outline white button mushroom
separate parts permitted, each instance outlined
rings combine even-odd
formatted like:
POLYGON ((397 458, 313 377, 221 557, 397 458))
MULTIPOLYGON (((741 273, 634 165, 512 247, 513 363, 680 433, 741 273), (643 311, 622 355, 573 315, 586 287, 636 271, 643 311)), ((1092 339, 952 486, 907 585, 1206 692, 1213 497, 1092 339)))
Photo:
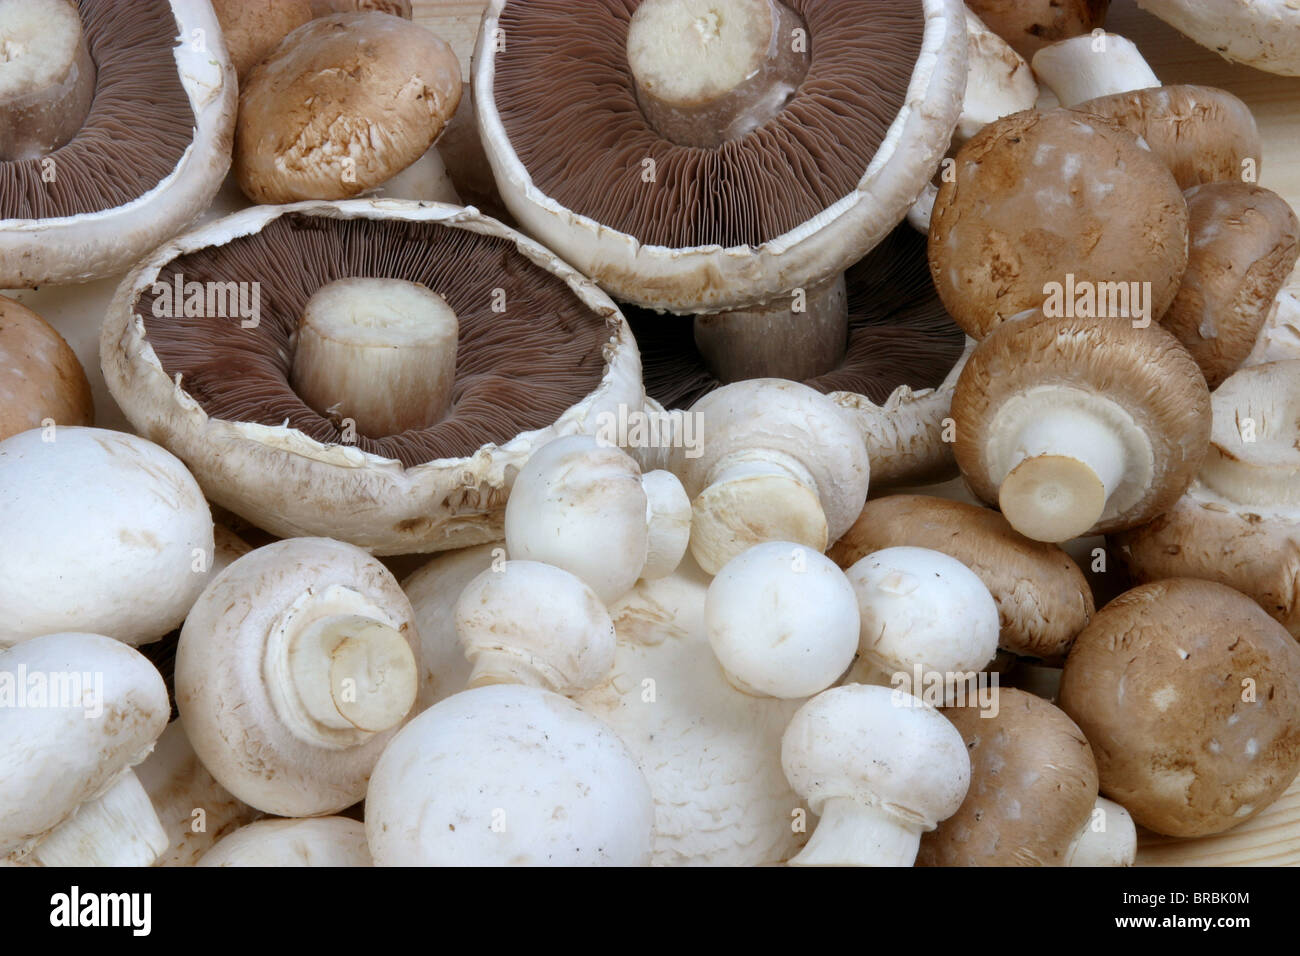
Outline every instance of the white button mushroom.
POLYGON ((415 718, 394 737, 373 769, 366 798, 366 833, 376 866, 476 865, 481 866, 644 865, 650 857, 653 810, 648 786, 632 757, 612 731, 567 699, 541 688, 506 684, 473 689, 451 696, 415 718))
POLYGON ((310 819, 279 819, 254 822, 224 837, 194 864, 200 867, 368 867, 373 866, 367 844, 364 825, 360 822, 346 817, 326 817, 310 819))
POLYGON ((922 835, 958 810, 970 785, 971 769, 962 735, 938 711, 915 697, 882 687, 856 684, 827 690, 803 705, 791 720, 782 742, 782 762, 787 778, 821 818, 805 849, 789 863, 793 865, 913 866, 922 835))
POLYGON ((513 483, 505 515, 506 546, 512 557, 543 562, 567 570, 586 582, 606 604, 624 594, 642 577, 661 577, 671 573, 684 555, 690 537, 691 505, 678 479, 669 472, 655 471, 642 475, 637 463, 621 449, 601 444, 594 436, 574 435, 553 440, 534 453, 513 483))
POLYGON ((856 597, 861 623, 858 662, 848 676, 848 681, 896 686, 920 696, 917 678, 926 686, 932 680, 942 679, 943 703, 948 704, 992 661, 997 651, 1000 626, 997 606, 986 585, 965 564, 940 551, 902 545, 877 551, 854 563, 845 573, 856 597))
POLYGON ((1111 800, 1098 796, 1087 823, 1076 836, 1066 853, 1065 865, 1071 867, 1131 867, 1136 860, 1137 842, 1136 826, 1130 814, 1125 808, 1111 800))
POLYGON ((27 431, 0 442, 0 622, 0 646, 54 632, 80 630, 105 634, 132 645, 155 641, 178 626, 203 587, 214 552, 213 517, 197 483, 179 460, 158 446, 133 435, 83 427, 59 427, 52 432, 41 429, 27 431))
POLYGON ((355 547, 325 539, 301 538, 274 543, 239 558, 208 585, 185 621, 176 657, 176 700, 196 753, 222 786, 251 806, 280 816, 311 816, 336 812, 361 800, 371 766, 415 701, 418 673, 415 652, 418 647, 410 604, 384 565, 355 547))
POLYGON ((707 437, 697 458, 679 453, 673 469, 694 501, 690 549, 702 569, 712 574, 747 548, 768 541, 791 541, 821 552, 849 528, 866 501, 870 468, 864 437, 849 413, 827 397, 803 384, 773 379, 758 379, 725 386, 700 399, 688 414, 699 415, 707 437))
POLYGON ((726 564, 711 583, 705 605, 705 619, 709 643, 732 684, 747 693, 786 698, 806 698, 831 686, 851 664, 858 641, 859 615, 852 587, 837 566, 823 555, 790 542, 768 542, 746 551, 726 564))
POLYGON ((511 560, 481 573, 465 587, 455 607, 456 629, 467 657, 473 666, 469 687, 501 683, 516 683, 542 687, 567 697, 606 679, 614 659, 615 631, 607 611, 595 593, 578 578, 559 568, 537 562, 511 560))
POLYGON ((132 768, 144 760, 165 728, 170 709, 162 676, 140 653, 116 640, 96 634, 62 633, 34 638, 0 653, 0 750, 6 757, 0 764, 0 857, 30 858, 45 866, 148 866, 166 849, 169 839, 132 768))

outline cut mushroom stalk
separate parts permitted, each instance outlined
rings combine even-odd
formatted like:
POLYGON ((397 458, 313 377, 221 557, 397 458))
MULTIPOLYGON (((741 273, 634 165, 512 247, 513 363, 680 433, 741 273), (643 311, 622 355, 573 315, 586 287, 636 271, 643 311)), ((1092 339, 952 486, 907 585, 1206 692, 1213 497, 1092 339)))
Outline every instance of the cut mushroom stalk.
POLYGON ((655 470, 644 474, 640 482, 646 497, 646 515, 647 539, 646 560, 641 572, 641 578, 652 580, 668 576, 678 567, 688 546, 691 526, 691 505, 679 480, 669 471, 655 470))
POLYGON ((134 772, 128 771, 102 796, 81 806, 74 815, 43 840, 33 852, 33 857, 42 865, 48 867, 79 866, 146 867, 168 848, 168 838, 149 798, 134 772))
POLYGON ((712 371, 724 384, 756 378, 776 377, 799 381, 820 376, 840 366, 845 356, 848 343, 847 291, 842 273, 816 287, 762 306, 696 316, 694 328, 695 345, 712 371))
POLYGON ((322 414, 355 421, 357 431, 370 437, 381 437, 436 423, 449 408, 455 373, 458 333, 457 317, 442 297, 418 283, 395 279, 351 278, 328 283, 316 292, 306 304, 298 332, 291 379, 294 388, 307 404, 322 414))
POLYGON ((0 161, 38 159, 66 143, 81 129, 94 96, 96 69, 89 53, 76 7, 65 0, 12 0, 0 3, 0 161))
POLYGON ((1063 107, 1071 107, 1092 99, 1113 94, 1159 86, 1161 82, 1135 45, 1125 37, 1107 33, 1103 36, 1085 35, 1058 42, 1039 51, 1033 56, 1032 67, 1040 81, 1052 90, 1063 107))
POLYGON ((678 144, 710 148, 744 136, 779 113, 806 75, 810 61, 806 29, 800 15, 776 0, 645 0, 637 9, 628 28, 627 55, 642 112, 657 131, 678 144))

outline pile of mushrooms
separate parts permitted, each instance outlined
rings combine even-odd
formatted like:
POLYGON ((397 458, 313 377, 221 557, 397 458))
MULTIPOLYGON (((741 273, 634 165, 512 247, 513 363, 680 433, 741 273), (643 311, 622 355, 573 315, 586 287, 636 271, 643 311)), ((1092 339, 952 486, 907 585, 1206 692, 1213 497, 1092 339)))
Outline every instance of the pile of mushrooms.
MULTIPOLYGON (((0 394, 0 866, 1133 866, 1147 841, 1224 837, 1267 814, 1300 777, 1300 315, 1287 284, 1300 256, 1300 221, 1286 200, 1258 183, 1263 141, 1250 108, 1223 89, 1162 83, 1133 42, 1104 30, 1108 0, 588 0, 487 0, 472 62, 419 22, 408 0, 27 0, 0 4, 0 262, 0 394), (98 372, 67 320, 70 308, 100 317, 98 372), (80 300, 58 287, 101 278, 80 300), (508 224, 458 198, 483 196, 508 224)), ((1286 38, 1177 0, 1141 4, 1231 59, 1300 74, 1286 38)))

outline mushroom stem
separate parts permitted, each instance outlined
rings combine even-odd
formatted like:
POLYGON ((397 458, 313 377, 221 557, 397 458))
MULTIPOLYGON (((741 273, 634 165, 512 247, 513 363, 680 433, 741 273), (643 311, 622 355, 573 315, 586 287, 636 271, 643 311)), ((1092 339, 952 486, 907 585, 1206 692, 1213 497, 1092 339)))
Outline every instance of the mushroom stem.
POLYGON ((1064 865, 1068 867, 1125 867, 1133 865, 1136 855, 1136 828, 1131 816, 1123 806, 1098 795, 1093 811, 1089 816, 1088 821, 1071 843, 1065 854, 1064 865), (1095 824, 1100 813, 1103 822, 1100 828, 1095 824))
POLYGON ((133 771, 127 771, 111 788, 99 797, 82 805, 75 814, 49 834, 33 851, 33 858, 45 867, 149 867, 168 847, 168 837, 143 787, 133 771))
POLYGON ((780 113, 807 73, 810 59, 807 30, 799 14, 775 0, 643 0, 629 24, 626 52, 643 114, 656 131, 682 145, 712 148, 745 136, 780 113))
POLYGON ((26 0, 20 3, 0 3, 0 161, 13 161, 40 158, 69 141, 82 127, 94 96, 96 70, 83 35, 81 22, 74 5, 64 0, 26 0))
POLYGON ((909 867, 914 864, 920 845, 920 832, 910 828, 879 806, 868 806, 848 797, 831 797, 822 805, 819 822, 804 849, 788 862, 793 866, 858 866, 909 867))
POLYGON ((336 614, 318 619, 292 636, 288 649, 289 678, 307 714, 318 723, 333 730, 356 729, 373 733, 381 732, 397 725, 414 704, 418 680, 416 662, 407 642, 395 628, 373 618, 352 614, 336 614))
POLYGON ((679 480, 669 471, 657 470, 643 474, 641 482, 647 500, 646 519, 648 535, 646 560, 640 578, 651 580, 664 577, 676 570, 689 544, 692 514, 691 504, 679 480))
POLYGON ((715 376, 725 384, 757 378, 781 378, 798 381, 820 376, 838 367, 846 355, 848 340, 847 294, 844 277, 841 273, 813 288, 795 291, 793 295, 761 306, 718 313, 697 315, 693 333, 697 348, 715 376))
POLYGON ((533 658, 505 648, 481 650, 475 658, 473 668, 465 689, 470 689, 499 684, 516 684, 553 690, 554 682, 543 673, 533 658))
POLYGON ((1283 289, 1277 296, 1259 333, 1252 351, 1242 364, 1242 368, 1285 360, 1300 359, 1300 295, 1294 289, 1283 289))
POLYGON ((307 405, 336 421, 351 419, 359 433, 375 439, 436 423, 449 409, 455 374, 458 334, 457 317, 442 297, 418 283, 382 278, 347 278, 322 286, 307 302, 298 331, 291 376, 292 386, 307 405))
POLYGON ((1046 46, 1033 56, 1032 67, 1039 80, 1054 92, 1062 107, 1071 107, 1102 96, 1160 86, 1161 82, 1134 44, 1125 37, 1107 33, 1102 37, 1084 35, 1046 46))
POLYGON ((710 574, 716 574, 727 561, 746 546, 745 526, 763 524, 768 540, 780 540, 808 546, 819 553, 824 551, 828 543, 827 521, 812 474, 793 456, 775 450, 758 448, 735 452, 721 457, 707 473, 704 489, 692 503, 691 551, 700 567, 710 574))
POLYGON ((1048 542, 1067 541, 1085 533, 1101 518, 1108 500, 1123 477, 1126 459, 1125 445, 1111 427, 1078 409, 1064 408, 1046 412, 1022 428, 1015 443, 1017 462, 999 485, 999 505, 1005 517, 1017 531, 1031 539, 1048 542))

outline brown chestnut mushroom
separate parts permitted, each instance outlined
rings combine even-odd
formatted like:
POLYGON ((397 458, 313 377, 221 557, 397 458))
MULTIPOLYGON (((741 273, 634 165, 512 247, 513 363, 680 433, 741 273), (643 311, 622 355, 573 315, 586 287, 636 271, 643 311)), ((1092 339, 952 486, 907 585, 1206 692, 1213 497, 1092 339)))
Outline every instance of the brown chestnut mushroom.
POLYGON ((1091 33, 1104 22, 1111 0, 967 0, 967 6, 1026 60, 1032 60, 1035 53, 1046 45, 1073 37, 1091 33))
POLYGON ((88 380, 75 354, 59 333, 34 312, 10 298, 0 297, 0 441, 25 430, 42 426, 47 421, 59 425, 92 425, 94 421, 93 403, 88 380))

